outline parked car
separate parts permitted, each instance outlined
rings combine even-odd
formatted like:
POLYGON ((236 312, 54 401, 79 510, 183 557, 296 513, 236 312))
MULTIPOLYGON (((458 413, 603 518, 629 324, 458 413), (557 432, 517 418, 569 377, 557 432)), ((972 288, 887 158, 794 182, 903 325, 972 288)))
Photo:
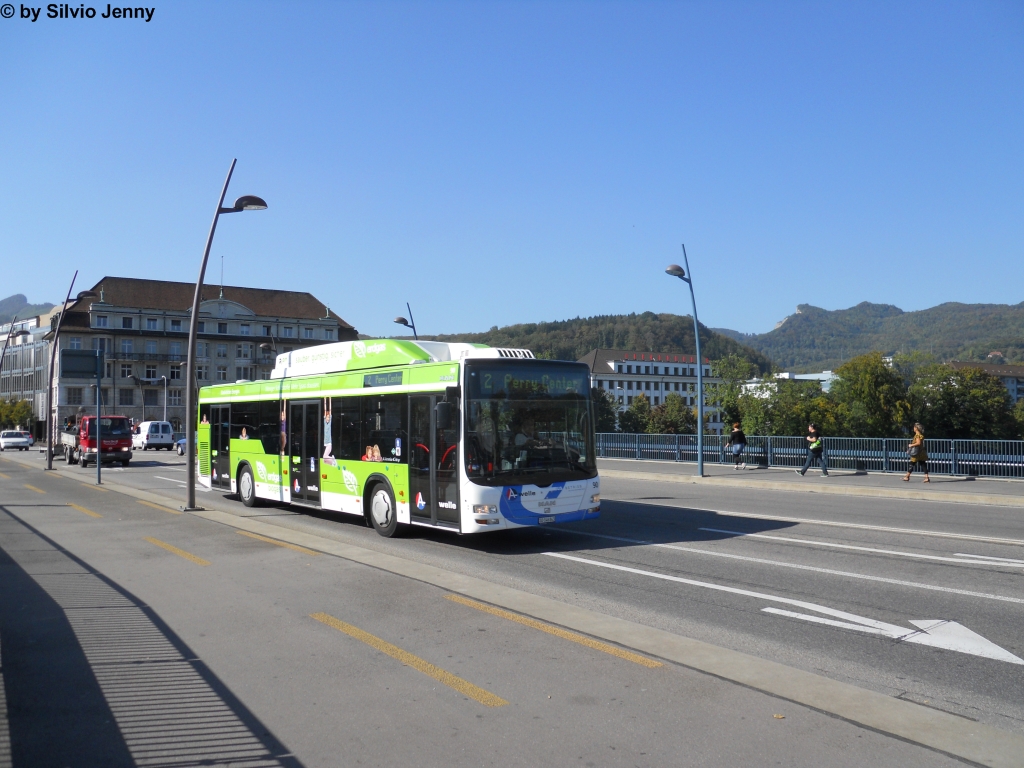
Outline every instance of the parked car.
POLYGON ((171 450, 173 446, 172 427, 170 423, 165 421, 144 421, 137 425, 133 432, 132 440, 133 448, 144 450, 152 449, 157 450, 162 449, 171 450))
POLYGON ((21 431, 4 431, 0 433, 0 451, 5 450, 28 450, 30 446, 28 440, 21 431))
POLYGON ((35 442, 34 436, 30 432, 22 431, 21 434, 26 437, 30 446, 34 446, 35 442))

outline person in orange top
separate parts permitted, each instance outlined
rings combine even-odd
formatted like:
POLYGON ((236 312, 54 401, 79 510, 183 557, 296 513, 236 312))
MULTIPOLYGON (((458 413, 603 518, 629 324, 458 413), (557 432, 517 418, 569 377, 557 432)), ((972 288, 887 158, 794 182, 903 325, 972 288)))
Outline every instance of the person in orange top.
POLYGON ((916 470, 922 472, 924 476, 923 482, 930 482, 929 474, 927 464, 927 454, 924 443, 925 439, 921 423, 914 423, 914 435, 913 439, 909 445, 907 451, 910 457, 910 461, 908 470, 906 474, 902 479, 909 482, 911 474, 916 470))

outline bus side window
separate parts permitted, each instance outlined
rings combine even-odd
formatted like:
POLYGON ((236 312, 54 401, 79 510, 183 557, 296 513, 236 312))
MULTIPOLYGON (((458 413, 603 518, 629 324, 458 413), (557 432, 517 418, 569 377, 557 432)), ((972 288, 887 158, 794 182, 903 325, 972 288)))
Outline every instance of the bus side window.
POLYGON ((332 426, 333 452, 336 459, 357 461, 363 455, 363 447, 360 442, 360 400, 356 398, 334 398, 332 402, 332 426))
POLYGON ((258 428, 259 438, 263 446, 264 454, 277 455, 280 449, 280 406, 278 401, 264 401, 259 404, 259 424, 258 428))

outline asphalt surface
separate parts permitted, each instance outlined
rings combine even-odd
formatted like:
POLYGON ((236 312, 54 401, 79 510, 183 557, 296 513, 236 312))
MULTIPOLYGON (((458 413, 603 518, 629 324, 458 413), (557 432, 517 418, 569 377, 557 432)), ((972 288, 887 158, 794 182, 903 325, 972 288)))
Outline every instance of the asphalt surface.
MULTIPOLYGON (((651 668, 447 599, 444 590, 334 557, 305 553, 241 535, 230 528, 73 481, 66 474, 94 474, 56 462, 57 473, 40 473, 41 459, 0 461, 0 545, 5 553, 0 618, 0 645, 14 765, 183 765, 205 750, 216 765, 236 758, 267 765, 432 764, 731 765, 740 763, 953 765, 949 757, 676 665, 651 668), (490 707, 432 677, 310 614, 322 614, 383 640, 508 702, 490 707), (96 763, 82 757, 81 740, 90 739, 109 758, 96 763), (77 724, 74 729, 42 729, 56 711, 77 724), (161 547, 169 544, 208 566, 161 547)), ((1014 508, 921 501, 862 499, 629 479, 605 479, 601 520, 564 530, 542 529, 464 537, 415 528, 399 539, 384 540, 352 518, 271 506, 250 510, 218 493, 199 493, 200 503, 296 530, 421 562, 729 648, 1018 733, 1024 732, 1024 667, 1007 661, 903 642, 854 628, 811 622, 793 600, 912 630, 911 619, 955 620, 1008 653, 1024 658, 1024 521, 1014 508), (765 607, 801 613, 802 618, 764 611, 765 607)), ((112 482, 184 499, 184 461, 164 452, 138 455, 129 469, 103 472, 112 482)))

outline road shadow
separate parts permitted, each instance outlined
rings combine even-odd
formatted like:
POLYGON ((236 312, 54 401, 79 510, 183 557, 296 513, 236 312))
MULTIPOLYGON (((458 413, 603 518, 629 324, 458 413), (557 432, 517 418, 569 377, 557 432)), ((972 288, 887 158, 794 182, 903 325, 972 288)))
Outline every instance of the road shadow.
POLYGON ((0 711, 6 701, 9 761, 13 768, 150 766, 164 768, 192 765, 242 765, 263 768, 301 768, 301 763, 151 609, 126 590, 20 519, 10 505, 1 505, 0 510, 0 667, 3 679, 0 711))

